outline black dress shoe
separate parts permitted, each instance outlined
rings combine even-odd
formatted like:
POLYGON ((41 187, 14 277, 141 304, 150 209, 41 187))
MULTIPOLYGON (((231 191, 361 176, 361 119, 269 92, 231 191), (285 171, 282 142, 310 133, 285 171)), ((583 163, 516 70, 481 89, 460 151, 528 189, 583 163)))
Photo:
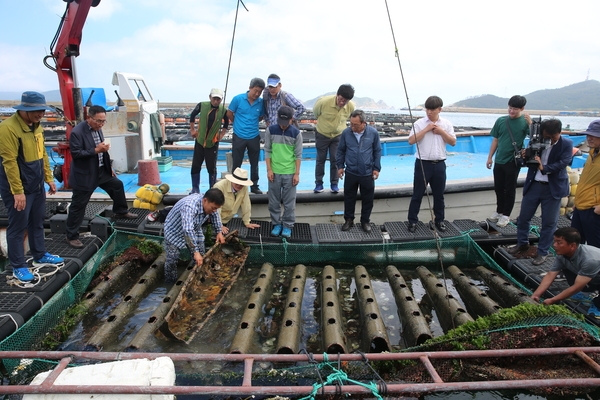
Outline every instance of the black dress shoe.
POLYGON ((258 186, 252 186, 251 189, 251 193, 256 194, 263 194, 263 193, 259 188, 258 186))
POLYGON ((363 231, 367 233, 370 233, 372 230, 371 224, 367 222, 361 222, 361 226, 363 231))
POLYGON ((417 226, 417 224, 415 223, 409 223, 408 227, 408 231, 411 233, 415 233, 417 226))
POLYGON ((67 239, 68 242, 71 247, 76 248, 83 248, 84 246, 82 242, 78 239, 75 239, 71 240, 67 239))
POLYGON ((446 226, 444 221, 440 221, 442 222, 436 222, 435 225, 437 229, 441 232, 445 232, 447 230, 447 226, 446 226))
POLYGON ((124 214, 114 214, 114 218, 121 219, 134 219, 138 218, 138 214, 130 213, 132 212, 128 212, 124 214))
POLYGON ((511 255, 515 256, 520 253, 525 252, 529 249, 529 245, 527 244, 523 245, 515 245, 507 248, 507 252, 511 255))
POLYGON ((348 231, 354 224, 353 220, 346 220, 341 229, 343 231, 348 231))

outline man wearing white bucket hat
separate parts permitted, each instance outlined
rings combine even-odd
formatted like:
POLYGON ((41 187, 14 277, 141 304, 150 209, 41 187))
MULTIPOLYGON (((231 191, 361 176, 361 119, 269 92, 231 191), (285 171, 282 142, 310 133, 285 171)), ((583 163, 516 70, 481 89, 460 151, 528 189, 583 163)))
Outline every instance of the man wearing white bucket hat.
POLYGON ((63 262, 62 258, 46 252, 44 240, 44 227, 46 194, 44 183, 49 184, 48 194, 56 194, 56 187, 44 145, 43 127, 39 123, 48 108, 43 94, 36 92, 28 91, 23 93, 21 104, 13 107, 17 112, 0 124, 0 195, 8 212, 7 244, 9 261, 13 269, 13 276, 22 281, 32 281, 35 277, 29 270, 25 259, 23 241, 27 232, 31 252, 35 263, 44 263, 59 264, 63 262))
MULTIPOLYGON (((238 167, 231 174, 227 174, 225 178, 216 183, 213 187, 219 189, 224 194, 225 202, 219 211, 223 225, 225 225, 236 215, 241 207, 241 217, 244 224, 247 228, 252 229, 259 228, 260 225, 251 223, 251 203, 248 188, 254 184, 248 177, 248 171, 238 167)), ((222 230, 225 235, 230 230, 225 226, 223 226, 222 230)))

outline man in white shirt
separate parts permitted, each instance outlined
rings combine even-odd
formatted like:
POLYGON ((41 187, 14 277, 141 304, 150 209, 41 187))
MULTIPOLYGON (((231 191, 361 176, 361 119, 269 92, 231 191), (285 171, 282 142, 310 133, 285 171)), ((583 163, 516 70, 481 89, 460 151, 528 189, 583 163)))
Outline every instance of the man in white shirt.
MULTIPOLYGON (((446 180, 446 143, 452 146, 456 145, 456 138, 452 124, 447 120, 439 116, 443 105, 442 99, 437 96, 431 96, 425 101, 426 117, 416 120, 409 136, 409 144, 416 144, 413 195, 410 203, 408 215, 408 229, 411 233, 415 233, 421 202, 428 183, 430 185, 434 201, 435 226, 441 233, 446 230, 444 210, 445 212, 444 195, 446 180)), ((430 228, 434 229, 431 223, 430 228)))

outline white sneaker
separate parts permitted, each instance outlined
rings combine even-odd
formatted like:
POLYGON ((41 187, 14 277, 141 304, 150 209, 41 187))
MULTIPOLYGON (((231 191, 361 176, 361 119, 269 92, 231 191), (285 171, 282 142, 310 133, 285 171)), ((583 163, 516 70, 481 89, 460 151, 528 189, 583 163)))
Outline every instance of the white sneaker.
POLYGON ((499 221, 497 220, 503 215, 496 212, 495 212, 487 219, 489 220, 493 222, 499 221))
POLYGON ((510 221, 510 219, 508 216, 502 215, 498 218, 496 225, 500 227, 504 227, 507 226, 510 221))

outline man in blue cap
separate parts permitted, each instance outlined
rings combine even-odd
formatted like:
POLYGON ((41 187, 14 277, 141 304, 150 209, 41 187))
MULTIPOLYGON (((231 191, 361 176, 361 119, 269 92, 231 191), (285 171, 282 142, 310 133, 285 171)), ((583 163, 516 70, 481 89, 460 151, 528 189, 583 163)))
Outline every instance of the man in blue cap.
POLYGON ((29 269, 25 258, 23 242, 27 233, 30 249, 35 264, 63 264, 63 259, 46 251, 44 240, 44 227, 46 195, 44 181, 49 187, 48 194, 56 194, 56 187, 44 143, 43 129, 40 122, 48 108, 44 96, 37 92, 27 91, 22 94, 22 104, 12 107, 18 111, 0 124, 0 195, 8 212, 7 243, 9 261, 13 269, 13 276, 21 281, 28 282, 34 280, 34 276, 29 269))

